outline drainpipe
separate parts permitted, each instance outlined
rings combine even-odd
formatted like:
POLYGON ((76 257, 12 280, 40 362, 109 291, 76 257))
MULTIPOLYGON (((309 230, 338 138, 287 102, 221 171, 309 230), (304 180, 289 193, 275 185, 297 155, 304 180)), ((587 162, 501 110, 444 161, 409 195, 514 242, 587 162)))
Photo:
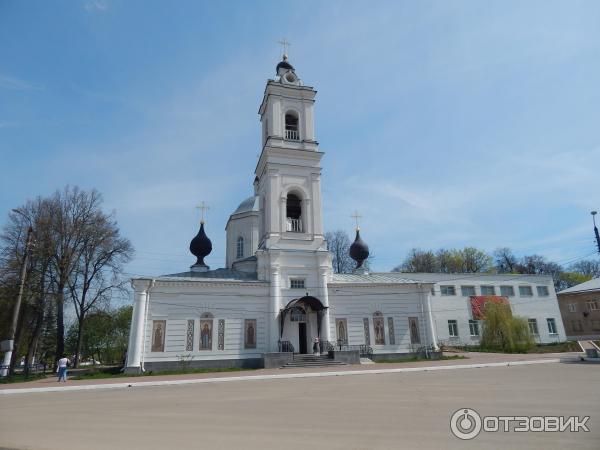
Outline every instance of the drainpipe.
POLYGON ((143 327, 142 354, 141 352, 140 369, 143 374, 145 371, 144 364, 146 348, 146 339, 147 321, 150 299, 150 290, 154 287, 155 283, 155 279, 151 279, 148 287, 146 293, 146 300, 144 316, 143 327))

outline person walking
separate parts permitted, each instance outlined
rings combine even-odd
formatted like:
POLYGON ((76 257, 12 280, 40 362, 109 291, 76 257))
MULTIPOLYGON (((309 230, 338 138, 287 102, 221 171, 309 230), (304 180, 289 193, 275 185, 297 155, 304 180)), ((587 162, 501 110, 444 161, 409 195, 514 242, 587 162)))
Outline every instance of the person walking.
POLYGON ((64 354, 63 357, 58 360, 57 366, 58 378, 58 382, 62 381, 66 383, 67 377, 67 368, 70 363, 70 361, 64 354))

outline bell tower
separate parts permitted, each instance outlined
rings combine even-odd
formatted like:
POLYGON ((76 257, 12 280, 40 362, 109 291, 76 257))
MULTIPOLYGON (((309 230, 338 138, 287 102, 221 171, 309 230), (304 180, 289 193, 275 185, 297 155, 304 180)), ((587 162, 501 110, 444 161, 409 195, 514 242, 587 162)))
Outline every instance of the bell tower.
POLYGON ((323 153, 319 151, 315 136, 313 115, 316 91, 313 87, 304 85, 285 54, 277 65, 275 78, 267 82, 259 112, 262 128, 262 151, 255 173, 258 180, 258 193, 261 203, 260 248, 267 249, 272 248, 317 250, 323 247, 323 233, 320 179, 321 175, 320 163, 323 153))

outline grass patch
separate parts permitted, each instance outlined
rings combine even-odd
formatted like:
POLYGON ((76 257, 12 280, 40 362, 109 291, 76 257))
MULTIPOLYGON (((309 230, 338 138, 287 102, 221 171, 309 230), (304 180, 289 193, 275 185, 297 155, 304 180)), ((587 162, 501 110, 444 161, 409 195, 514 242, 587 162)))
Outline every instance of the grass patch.
POLYGON ((419 356, 412 357, 408 358, 394 358, 384 359, 373 361, 379 363, 403 363, 414 362, 431 361, 448 360, 452 360, 469 359, 465 356, 461 355, 454 355, 446 356, 444 355, 439 358, 429 359, 419 356))
POLYGON ((41 379, 46 378, 47 374, 39 373, 34 373, 27 376, 20 374, 14 374, 10 376, 0 378, 0 384, 4 384, 17 383, 33 381, 41 379))
POLYGON ((256 370, 251 368, 199 368, 195 369, 187 369, 167 371, 148 371, 142 374, 126 374, 122 372, 114 372, 114 368, 109 371, 99 370, 81 374, 72 374, 68 379, 75 380, 87 380, 113 378, 138 377, 158 376, 163 375, 192 374, 206 373, 233 372, 256 370))
POLYGON ((445 348, 445 351, 457 351, 474 352, 497 353, 503 353, 507 354, 510 353, 533 354, 553 353, 570 352, 581 352, 581 349, 576 341, 566 341, 566 342, 542 344, 537 344, 530 349, 511 352, 504 351, 494 348, 488 348, 480 346, 454 346, 445 348))

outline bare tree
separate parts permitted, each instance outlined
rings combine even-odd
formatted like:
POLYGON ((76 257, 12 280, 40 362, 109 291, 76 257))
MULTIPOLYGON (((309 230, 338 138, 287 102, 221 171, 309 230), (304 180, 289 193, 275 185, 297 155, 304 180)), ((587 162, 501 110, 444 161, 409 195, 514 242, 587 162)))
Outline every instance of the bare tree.
POLYGON ((123 289, 125 283, 120 277, 123 267, 131 258, 132 252, 132 246, 129 240, 120 236, 118 228, 113 217, 105 214, 99 209, 101 198, 90 195, 87 200, 94 203, 87 220, 81 223, 81 244, 77 251, 76 258, 77 262, 74 271, 68 281, 69 294, 74 305, 77 318, 77 343, 75 359, 75 367, 79 366, 86 317, 88 312, 104 300, 109 300, 113 291, 123 289))
POLYGON ((507 247, 497 248, 494 252, 494 258, 495 268, 498 273, 516 273, 519 265, 517 257, 513 253, 511 249, 507 247))
POLYGON ((326 233, 325 238, 328 244, 329 251, 333 254, 333 267, 334 273, 351 273, 355 266, 354 262, 349 255, 349 249, 352 242, 346 232, 342 230, 338 230, 326 233))
POLYGON ((583 260, 575 263, 570 266, 569 270, 576 273, 594 278, 600 277, 600 261, 596 260, 583 260))

